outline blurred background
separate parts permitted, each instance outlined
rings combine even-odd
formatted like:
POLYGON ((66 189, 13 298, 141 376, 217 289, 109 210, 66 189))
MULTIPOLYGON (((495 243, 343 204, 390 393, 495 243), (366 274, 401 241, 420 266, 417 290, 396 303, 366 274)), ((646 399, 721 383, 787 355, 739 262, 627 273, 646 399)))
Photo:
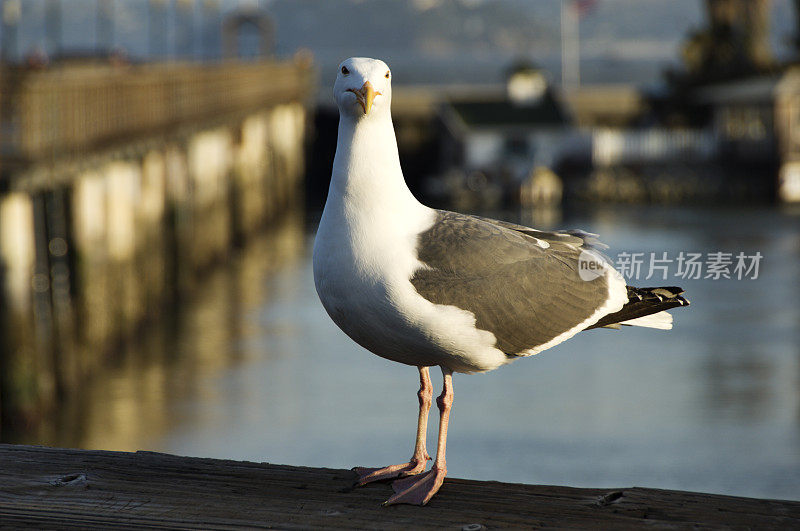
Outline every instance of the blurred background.
POLYGON ((641 272, 626 271, 632 285, 683 285, 693 306, 675 311, 674 330, 590 331, 539 355, 485 375, 456 378, 448 463, 454 477, 589 487, 643 486, 800 500, 800 2, 785 0, 326 0, 1 0, 0 40, 0 442, 97 449, 140 450, 327 467, 380 466, 405 460, 412 452, 417 404, 417 371, 378 358, 355 345, 329 321, 314 292, 309 253, 327 190, 336 137, 337 112, 330 96, 338 62, 355 54, 385 59, 394 71, 393 113, 405 175, 414 193, 426 203, 548 228, 580 228, 600 234, 614 261, 641 253, 641 272), (688 272, 679 256, 698 254, 701 269, 688 272), (751 259, 743 276, 735 270, 739 253, 751 259))

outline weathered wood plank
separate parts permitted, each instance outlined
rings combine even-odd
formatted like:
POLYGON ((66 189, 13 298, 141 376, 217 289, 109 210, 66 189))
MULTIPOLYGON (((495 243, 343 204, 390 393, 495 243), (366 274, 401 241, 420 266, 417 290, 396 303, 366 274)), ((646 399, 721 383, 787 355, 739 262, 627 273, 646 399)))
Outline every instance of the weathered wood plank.
POLYGON ((186 457, 148 452, 129 453, 55 449, 39 447, 0 445, 0 527, 97 528, 109 527, 181 529, 230 529, 244 527, 274 527, 284 529, 332 528, 369 529, 448 528, 471 529, 505 527, 624 528, 800 528, 800 502, 755 499, 640 488, 608 489, 585 489, 449 479, 427 507, 397 506, 383 508, 380 504, 392 493, 389 484, 376 484, 351 490, 354 473, 348 470, 322 469, 186 457))

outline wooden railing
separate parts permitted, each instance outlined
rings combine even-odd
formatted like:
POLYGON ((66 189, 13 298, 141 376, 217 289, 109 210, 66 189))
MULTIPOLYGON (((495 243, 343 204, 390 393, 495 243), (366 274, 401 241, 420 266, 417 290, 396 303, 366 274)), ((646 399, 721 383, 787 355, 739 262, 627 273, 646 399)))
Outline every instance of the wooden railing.
POLYGON ((234 528, 238 527, 388 529, 453 529, 474 530, 498 528, 532 529, 542 527, 585 529, 798 529, 800 525, 800 501, 769 500, 636 487, 628 488, 584 488, 515 484, 447 478, 439 494, 424 508, 409 506, 382 507, 381 503, 393 492, 389 484, 377 483, 354 489, 355 473, 349 470, 294 466, 177 456, 151 452, 103 452, 0 444, 0 519, 11 528, 107 527, 234 528))
POLYGON ((113 66, 109 65, 68 66, 39 70, 10 69, 3 71, 0 80, 0 104, 2 108, 2 156, 29 161, 71 153, 91 151, 105 144, 168 131, 172 128, 219 119, 231 114, 254 110, 283 101, 298 101, 309 93, 311 83, 310 66, 286 62, 237 63, 207 65, 161 64, 113 66))

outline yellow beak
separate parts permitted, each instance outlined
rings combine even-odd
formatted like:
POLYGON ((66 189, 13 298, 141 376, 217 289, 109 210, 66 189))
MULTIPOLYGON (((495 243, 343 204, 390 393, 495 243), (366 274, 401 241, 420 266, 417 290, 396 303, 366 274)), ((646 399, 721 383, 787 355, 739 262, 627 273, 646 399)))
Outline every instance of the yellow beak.
POLYGON ((360 90, 348 89, 348 90, 356 95, 358 101, 362 108, 365 115, 370 112, 375 96, 380 95, 380 92, 375 91, 370 82, 366 81, 360 90))

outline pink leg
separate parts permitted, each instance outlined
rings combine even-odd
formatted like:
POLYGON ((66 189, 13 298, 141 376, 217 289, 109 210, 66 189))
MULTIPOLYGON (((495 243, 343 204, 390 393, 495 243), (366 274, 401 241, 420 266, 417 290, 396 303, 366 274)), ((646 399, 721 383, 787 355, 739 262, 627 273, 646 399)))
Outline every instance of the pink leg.
POLYGON ((398 480, 391 484, 396 493, 386 501, 384 505, 403 503, 419 505, 425 505, 439 490, 447 473, 445 453, 449 415, 453 401, 452 370, 442 367, 444 381, 442 394, 436 399, 440 412, 440 419, 436 459, 432 468, 429 472, 413 477, 398 480))
POLYGON ((376 481, 418 474, 424 471, 427 463, 430 458, 426 450, 426 435, 428 420, 428 416, 432 400, 432 384, 430 379, 428 367, 419 367, 420 387, 418 392, 419 406, 417 433, 414 454, 409 462, 382 468, 371 468, 357 467, 353 469, 359 474, 357 485, 362 485, 376 481))

